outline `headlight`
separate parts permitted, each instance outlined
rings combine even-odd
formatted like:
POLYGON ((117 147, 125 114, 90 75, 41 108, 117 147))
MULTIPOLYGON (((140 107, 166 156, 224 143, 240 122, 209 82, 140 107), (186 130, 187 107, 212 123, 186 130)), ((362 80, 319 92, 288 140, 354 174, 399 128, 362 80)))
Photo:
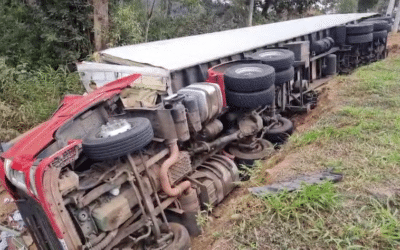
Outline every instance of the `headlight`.
POLYGON ((17 170, 13 170, 11 167, 12 163, 12 160, 9 159, 5 159, 4 164, 5 171, 6 175, 10 182, 16 186, 17 187, 25 191, 27 191, 27 189, 25 179, 25 174, 22 172, 17 170))

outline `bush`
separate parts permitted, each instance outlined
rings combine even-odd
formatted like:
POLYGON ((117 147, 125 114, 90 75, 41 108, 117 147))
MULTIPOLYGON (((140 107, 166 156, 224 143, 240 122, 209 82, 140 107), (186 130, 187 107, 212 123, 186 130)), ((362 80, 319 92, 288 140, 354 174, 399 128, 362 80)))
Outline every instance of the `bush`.
POLYGON ((50 65, 55 68, 62 64, 67 64, 86 57, 91 52, 92 48, 90 41, 92 30, 92 22, 88 15, 93 11, 91 7, 86 0, 65 1, 49 0, 37 0, 35 5, 26 5, 23 1, 13 0, 4 0, 0 2, 0 55, 6 58, 7 65, 15 67, 21 64, 25 64, 28 69, 39 69, 40 67, 50 65))
POLYGON ((15 68, 6 66, 4 58, 0 58, 0 135, 0 139, 4 140, 5 135, 1 133, 1 131, 23 132, 28 129, 47 119, 56 109, 61 99, 65 94, 74 93, 76 94, 83 93, 83 88, 80 82, 78 73, 71 73, 64 67, 60 67, 56 70, 49 66, 36 71, 28 72, 23 65, 15 68))

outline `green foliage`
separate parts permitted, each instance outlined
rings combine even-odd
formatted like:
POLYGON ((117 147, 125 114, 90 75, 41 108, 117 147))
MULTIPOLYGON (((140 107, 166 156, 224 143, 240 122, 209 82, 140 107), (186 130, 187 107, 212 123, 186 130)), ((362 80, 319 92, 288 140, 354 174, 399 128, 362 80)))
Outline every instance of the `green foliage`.
POLYGON ((4 60, 0 58, 0 115, 3 119, 0 123, 0 129, 11 130, 22 132, 39 123, 47 119, 56 109, 61 99, 65 94, 72 93, 82 93, 83 89, 79 80, 79 75, 76 73, 71 73, 64 67, 60 67, 56 70, 49 66, 36 71, 26 71, 24 67, 20 66, 16 68, 6 66, 4 60))
POLYGON ((0 32, 0 56, 4 56, 8 65, 15 66, 25 64, 28 69, 37 69, 43 66, 50 65, 55 68, 62 64, 66 64, 85 57, 90 53, 92 47, 90 41, 92 24, 88 14, 92 12, 91 7, 85 0, 66 1, 48 0, 37 0, 35 5, 26 5, 23 1, 13 0, 2 0, 0 3, 0 32))
POLYGON ((298 227, 301 228, 301 219, 308 219, 307 213, 312 213, 317 214, 322 211, 330 210, 336 207, 339 202, 338 195, 334 188, 333 184, 330 182, 325 182, 320 185, 305 185, 299 190, 290 193, 290 192, 285 191, 278 194, 264 196, 264 200, 268 211, 279 218, 285 220, 296 219, 298 227))
POLYGON ((109 46, 111 47, 130 44, 134 44, 144 42, 144 28, 145 12, 140 2, 133 1, 120 4, 114 4, 111 6, 110 19, 111 22, 109 34, 109 46))
POLYGON ((352 13, 357 12, 358 4, 358 0, 342 0, 338 3, 337 8, 337 12, 340 13, 352 13))
POLYGON ((370 11, 378 4, 379 0, 359 0, 358 3, 358 12, 365 12, 370 11))
MULTIPOLYGON (((192 0, 181 0, 172 3, 173 7, 162 6, 158 6, 151 18, 148 34, 148 41, 154 41, 207 33, 242 27, 246 26, 246 20, 248 11, 242 3, 238 1, 233 1, 233 6, 226 6, 222 4, 192 0)), ((112 4, 111 11, 110 46, 116 46, 144 42, 145 33, 147 21, 147 12, 145 4, 137 0, 130 0, 123 3, 116 2, 112 4)), ((263 20, 257 19, 256 23, 263 23, 263 20)), ((149 0, 149 5, 153 2, 149 0)), ((255 14, 255 18, 260 17, 255 14)))

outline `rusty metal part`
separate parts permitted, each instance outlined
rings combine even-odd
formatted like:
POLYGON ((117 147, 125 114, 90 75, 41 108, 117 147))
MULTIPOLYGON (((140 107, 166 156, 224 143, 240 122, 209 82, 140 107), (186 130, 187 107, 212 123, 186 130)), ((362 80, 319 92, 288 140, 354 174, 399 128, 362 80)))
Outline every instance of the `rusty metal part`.
POLYGON ((175 163, 177 162, 179 155, 179 149, 176 141, 173 141, 170 145, 171 154, 169 158, 165 160, 161 167, 159 177, 160 175, 160 180, 162 189, 167 195, 172 196, 176 196, 180 195, 183 191, 189 188, 190 188, 191 184, 189 181, 185 181, 177 185, 176 187, 172 188, 171 184, 169 180, 168 173, 169 168, 175 163))
POLYGON ((198 105, 197 100, 194 96, 186 95, 183 101, 183 103, 187 110, 187 115, 188 119, 189 127, 192 132, 197 132, 201 130, 202 128, 201 122, 199 109, 198 105))
POLYGON ((215 138, 218 134, 222 132, 223 128, 223 125, 221 121, 217 119, 214 120, 206 125, 204 127, 201 133, 206 140, 211 140, 215 138))
POLYGON ((62 196, 76 189, 78 189, 79 185, 79 177, 75 172, 71 171, 66 171, 68 172, 64 173, 60 176, 59 185, 59 190, 62 196))
MULTIPOLYGON (((153 179, 150 178, 150 176, 148 168, 143 158, 143 155, 140 151, 140 157, 142 161, 142 162, 145 166, 145 171, 149 179, 150 185, 154 193, 154 194, 158 207, 161 207, 161 204, 160 199, 157 192, 156 186, 153 179)), ((164 223, 168 224, 168 222, 166 216, 163 209, 160 212, 164 221, 164 223)))
MULTIPOLYGON (((129 219, 129 220, 122 225, 118 233, 115 237, 113 241, 109 244, 105 250, 110 250, 122 240, 145 226, 148 221, 149 220, 142 216, 142 218, 135 222, 134 221, 141 215, 140 211, 136 213, 129 219)), ((176 197, 169 197, 161 203, 158 207, 154 209, 154 215, 156 216, 162 212, 168 207, 175 201, 176 201, 176 197)))
POLYGON ((262 117, 256 112, 254 111, 249 114, 247 114, 242 118, 240 119, 238 123, 239 129, 242 135, 245 136, 250 136, 255 134, 259 132, 263 127, 263 121, 262 117))
POLYGON ((70 249, 79 249, 82 247, 82 243, 69 214, 65 206, 64 206, 62 197, 58 189, 58 185, 59 177, 61 169, 57 168, 51 168, 44 172, 43 181, 43 187, 46 192, 46 200, 50 201, 54 205, 49 207, 53 214, 57 224, 59 226, 64 237, 64 240, 69 250, 70 249))
POLYGON ((93 189, 88 193, 84 196, 79 199, 78 202, 77 206, 78 208, 82 208, 88 205, 95 200, 105 193, 110 191, 115 188, 117 188, 127 181, 128 181, 128 177, 127 174, 123 174, 119 176, 119 177, 115 179, 113 183, 106 183, 99 186, 93 189))
POLYGON ((86 248, 90 248, 95 245, 99 244, 104 238, 107 234, 104 232, 102 233, 99 234, 99 235, 92 238, 85 244, 84 249, 86 248))
POLYGON ((189 153, 186 151, 180 151, 179 154, 177 161, 169 168, 168 174, 170 182, 171 183, 173 184, 185 177, 191 170, 192 172, 190 157, 189 153))
POLYGON ((171 110, 171 114, 175 124, 175 127, 177 135, 179 141, 186 141, 190 139, 190 135, 188 123, 184 105, 180 103, 176 103, 178 104, 174 104, 173 108, 171 110))
MULTIPOLYGON (((131 155, 128 155, 127 157, 130 164, 132 168, 136 181, 138 185, 138 190, 140 195, 143 200, 143 206, 144 208, 142 217, 145 218, 150 218, 150 219, 152 223, 152 229, 155 235, 156 239, 159 239, 161 236, 161 232, 159 226, 157 222, 157 219, 154 213, 154 206, 151 199, 150 195, 147 191, 144 186, 141 178, 142 178, 139 174, 137 168, 133 159, 131 155)), ((132 186, 135 190, 137 188, 131 180, 132 186)), ((141 202, 138 203, 141 204, 141 202)))
POLYGON ((111 166, 108 164, 101 162, 92 165, 89 170, 85 171, 80 174, 81 179, 79 183, 79 190, 87 190, 96 187, 102 180, 106 178, 106 176, 116 169, 119 165, 111 166))
POLYGON ((226 145, 233 141, 237 140, 242 137, 241 136, 240 131, 237 131, 229 135, 222 137, 219 138, 209 143, 205 142, 202 142, 202 145, 198 147, 193 149, 191 153, 196 154, 204 152, 210 152, 215 150, 224 148, 226 145))
POLYGON ((202 205, 207 204, 215 205, 221 202, 228 193, 232 191, 236 184, 239 180, 239 174, 238 169, 236 165, 232 160, 225 156, 221 155, 215 155, 197 168, 196 172, 189 177, 191 181, 197 185, 200 189, 200 193, 199 197, 202 205))
POLYGON ((95 246, 90 249, 92 250, 101 250, 103 249, 114 239, 118 232, 117 228, 116 230, 113 231, 109 233, 108 234, 100 243, 95 246))
POLYGON ((98 228, 102 231, 111 231, 116 229, 123 223, 132 216, 130 205, 127 198, 121 195, 118 195, 107 202, 103 203, 92 211, 92 215, 95 221, 98 228))
POLYGON ((179 200, 181 207, 181 209, 185 211, 186 212, 196 212, 200 211, 200 206, 196 190, 192 188, 190 188, 181 196, 180 196, 178 200, 179 200))
POLYGON ((263 159, 270 156, 274 151, 274 147, 273 144, 266 140, 262 139, 258 139, 257 142, 256 147, 252 148, 246 147, 242 147, 239 145, 231 145, 229 148, 229 152, 236 157, 240 159, 251 160, 263 159))

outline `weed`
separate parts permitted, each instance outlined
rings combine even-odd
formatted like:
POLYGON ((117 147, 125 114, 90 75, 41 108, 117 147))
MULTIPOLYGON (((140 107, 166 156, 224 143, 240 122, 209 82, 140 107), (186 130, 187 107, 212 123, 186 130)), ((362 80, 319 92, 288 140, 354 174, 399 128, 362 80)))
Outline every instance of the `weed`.
POLYGON ((197 225, 201 228, 204 228, 207 224, 209 220, 208 213, 207 211, 199 211, 197 215, 196 216, 196 221, 197 225))
POLYGON ((305 185, 299 190, 292 192, 292 193, 285 191, 278 194, 264 196, 267 211, 272 215, 280 219, 288 220, 295 219, 299 228, 301 227, 301 221, 303 218, 307 219, 309 215, 306 213, 313 213, 318 215, 319 211, 330 210, 338 205, 338 196, 331 182, 325 182, 320 185, 305 185))
MULTIPOLYGON (((0 122, 0 128, 4 131, 13 131, 22 132, 47 119, 52 114, 59 104, 60 100, 65 94, 74 93, 83 93, 83 89, 77 73, 71 73, 65 68, 60 67, 59 69, 55 70, 50 67, 45 67, 38 71, 28 72, 22 66, 18 68, 11 68, 6 66, 3 59, 0 58, 0 118, 2 118, 0 122)), ((8 136, 1 136, 0 139, 5 140, 8 136)))
POLYGON ((396 55, 385 60, 360 68, 352 75, 339 77, 329 88, 334 90, 334 98, 328 94, 330 110, 319 115, 320 119, 304 132, 294 134, 278 155, 255 170, 251 178, 254 185, 263 185, 264 171, 281 162, 284 170, 267 171, 276 174, 275 180, 283 180, 281 178, 329 167, 333 167, 343 173, 345 178, 334 187, 330 182, 319 186, 305 186, 302 190, 290 193, 286 192, 264 197, 261 205, 254 201, 255 197, 241 200, 234 209, 244 217, 240 222, 235 222, 233 229, 225 233, 223 237, 232 237, 234 246, 239 249, 398 249, 400 245, 400 202, 398 198, 400 171, 400 57, 396 55))

